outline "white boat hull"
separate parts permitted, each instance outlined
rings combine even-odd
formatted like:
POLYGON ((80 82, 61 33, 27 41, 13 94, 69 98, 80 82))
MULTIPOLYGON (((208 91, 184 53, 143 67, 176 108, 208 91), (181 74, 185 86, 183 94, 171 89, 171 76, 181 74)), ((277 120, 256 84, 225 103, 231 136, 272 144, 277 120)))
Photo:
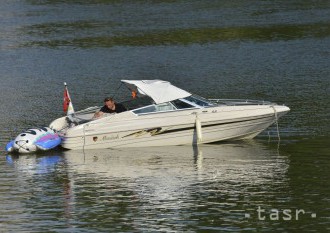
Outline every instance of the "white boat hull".
MULTIPOLYGON (((276 105, 244 105, 242 106, 220 106, 169 112, 135 115, 130 111, 114 115, 93 121, 70 128, 62 136, 62 147, 69 149, 94 149, 113 148, 136 147, 163 146, 176 145, 188 145, 204 143, 208 143, 226 140, 246 139, 254 137, 271 125, 280 117, 289 111, 289 107, 276 105), (196 129, 196 116, 199 120, 201 125, 200 132, 203 138, 198 141, 198 129, 196 129)), ((57 120, 63 124, 63 118, 57 120)), ((51 124, 56 127, 56 121, 51 124)))

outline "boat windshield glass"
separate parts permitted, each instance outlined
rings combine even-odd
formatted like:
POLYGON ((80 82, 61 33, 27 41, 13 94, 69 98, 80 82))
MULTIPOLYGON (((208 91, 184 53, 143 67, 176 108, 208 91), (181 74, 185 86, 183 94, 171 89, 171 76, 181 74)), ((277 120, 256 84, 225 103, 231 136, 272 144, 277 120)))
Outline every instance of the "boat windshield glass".
POLYGON ((185 98, 183 99, 186 100, 196 105, 206 107, 204 106, 209 106, 214 105, 207 100, 205 98, 194 95, 193 95, 185 98))
POLYGON ((179 99, 175 100, 170 102, 178 109, 194 108, 195 106, 192 105, 179 99))
POLYGON ((150 113, 157 112, 165 112, 169 111, 176 110, 176 107, 172 104, 169 102, 165 103, 155 105, 151 105, 134 110, 133 113, 138 114, 150 113))

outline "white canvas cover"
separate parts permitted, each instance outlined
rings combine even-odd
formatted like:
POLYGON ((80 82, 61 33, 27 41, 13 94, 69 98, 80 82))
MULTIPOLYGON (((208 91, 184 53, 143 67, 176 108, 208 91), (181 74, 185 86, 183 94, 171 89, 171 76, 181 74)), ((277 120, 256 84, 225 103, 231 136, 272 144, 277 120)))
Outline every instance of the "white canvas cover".
POLYGON ((156 104, 158 104, 171 101, 176 99, 188 97, 192 94, 188 92, 177 87, 172 85, 171 83, 167 81, 157 80, 121 80, 122 82, 126 84, 128 88, 132 91, 135 91, 142 95, 146 95, 153 99, 154 100, 156 104))

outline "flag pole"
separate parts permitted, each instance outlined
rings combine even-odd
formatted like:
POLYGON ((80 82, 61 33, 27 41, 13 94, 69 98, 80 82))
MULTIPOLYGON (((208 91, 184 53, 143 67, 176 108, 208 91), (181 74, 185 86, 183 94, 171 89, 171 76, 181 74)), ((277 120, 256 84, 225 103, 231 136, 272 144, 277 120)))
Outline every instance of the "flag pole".
POLYGON ((64 82, 65 89, 64 92, 64 96, 63 101, 64 99, 63 106, 63 110, 69 117, 69 115, 73 115, 74 114, 74 110, 71 99, 69 93, 67 86, 67 84, 68 83, 64 82))

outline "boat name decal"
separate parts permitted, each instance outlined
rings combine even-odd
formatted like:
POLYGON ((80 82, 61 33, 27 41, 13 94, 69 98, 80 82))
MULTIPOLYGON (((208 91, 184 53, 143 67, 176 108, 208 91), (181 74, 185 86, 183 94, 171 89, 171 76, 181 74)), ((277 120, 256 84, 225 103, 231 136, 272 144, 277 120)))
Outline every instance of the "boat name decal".
POLYGON ((103 135, 102 140, 105 141, 119 139, 119 135, 117 134, 118 135, 104 136, 103 135))

